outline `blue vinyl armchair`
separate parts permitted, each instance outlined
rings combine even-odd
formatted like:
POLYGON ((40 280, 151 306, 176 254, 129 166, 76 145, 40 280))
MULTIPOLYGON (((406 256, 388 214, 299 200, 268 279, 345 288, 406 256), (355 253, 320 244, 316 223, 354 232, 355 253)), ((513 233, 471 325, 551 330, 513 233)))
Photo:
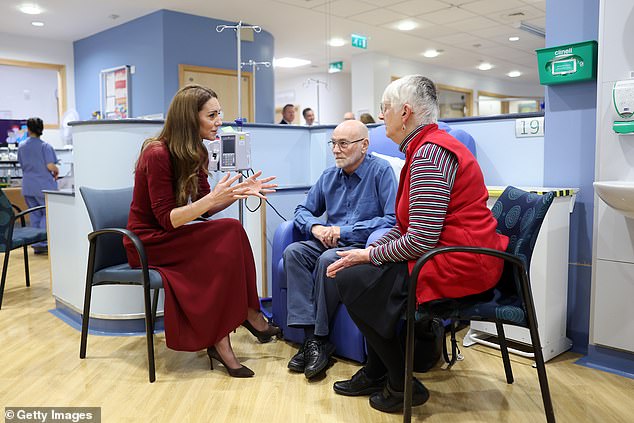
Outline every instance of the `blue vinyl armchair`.
MULTIPOLYGON (((286 247, 293 242, 308 239, 295 228, 293 220, 282 223, 277 229, 274 236, 272 254, 272 298, 273 320, 282 330, 286 340, 297 343, 302 343, 304 339, 304 333, 302 329, 287 327, 287 294, 286 277, 283 260, 283 253, 286 247)), ((364 362, 366 358, 365 339, 354 323, 343 305, 339 305, 331 324, 330 340, 336 347, 336 355, 359 362, 364 362)), ((386 232, 389 229, 380 229, 372 233, 368 241, 368 245, 386 232)))
MULTIPOLYGON (((288 221, 281 224, 275 232, 272 249, 272 296, 273 320, 282 329, 285 339, 297 343, 303 342, 304 334, 302 329, 287 327, 287 295, 286 276, 283 263, 283 253, 286 247, 293 242, 307 239, 294 226, 294 221, 288 221)), ((350 317, 345 307, 340 304, 331 323, 330 341, 336 346, 336 355, 359 362, 364 362, 366 358, 365 339, 350 317)), ((368 153, 374 152, 404 160, 404 155, 398 150, 398 145, 386 136, 384 124, 371 129, 369 135, 370 143, 368 153)), ((475 143, 470 135, 463 131, 455 136, 470 149, 475 156, 475 143)), ((365 245, 371 244, 389 229, 383 229, 373 232, 365 245)), ((443 129, 449 129, 449 134, 454 135, 454 131, 445 124, 440 123, 443 129)), ((397 180, 399 173, 395 169, 397 180)))

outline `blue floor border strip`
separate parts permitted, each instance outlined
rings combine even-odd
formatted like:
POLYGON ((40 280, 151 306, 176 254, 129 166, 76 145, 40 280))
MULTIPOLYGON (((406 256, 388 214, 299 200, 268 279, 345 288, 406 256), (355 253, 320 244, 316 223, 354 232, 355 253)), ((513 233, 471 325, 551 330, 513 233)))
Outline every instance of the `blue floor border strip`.
POLYGON ((575 362, 575 364, 594 369, 618 375, 627 378, 634 379, 634 354, 628 353, 594 345, 588 345, 588 355, 581 358, 575 362))
MULTIPOLYGON (((101 336, 144 336, 146 335, 144 318, 120 320, 91 318, 89 324, 89 334, 101 336)), ((76 330, 81 332, 81 323, 82 321, 81 314, 75 311, 56 300, 56 308, 48 311, 53 315, 76 330)), ((164 331, 164 326, 163 317, 157 317, 154 333, 159 333, 164 331)))

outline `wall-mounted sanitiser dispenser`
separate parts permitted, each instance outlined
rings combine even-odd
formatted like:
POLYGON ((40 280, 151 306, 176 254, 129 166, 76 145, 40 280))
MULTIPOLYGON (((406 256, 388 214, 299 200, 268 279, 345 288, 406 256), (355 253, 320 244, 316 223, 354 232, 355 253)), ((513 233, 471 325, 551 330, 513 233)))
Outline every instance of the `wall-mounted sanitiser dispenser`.
POLYGON ((629 79, 627 80, 617 81, 614 83, 612 92, 613 96, 613 104, 615 112, 620 119, 614 121, 613 125, 613 129, 616 133, 623 134, 634 134, 634 79, 629 79))

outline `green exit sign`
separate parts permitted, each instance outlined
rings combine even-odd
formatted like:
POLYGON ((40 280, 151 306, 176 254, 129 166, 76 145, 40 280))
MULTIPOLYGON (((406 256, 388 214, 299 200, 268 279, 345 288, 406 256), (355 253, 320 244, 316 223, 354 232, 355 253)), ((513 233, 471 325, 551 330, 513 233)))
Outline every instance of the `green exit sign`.
POLYGON ((367 37, 362 35, 355 34, 351 34, 351 46, 363 49, 367 49, 367 37))
POLYGON ((337 61, 339 62, 333 62, 329 64, 329 67, 328 72, 330 73, 334 73, 341 72, 343 69, 343 62, 341 61, 337 61))

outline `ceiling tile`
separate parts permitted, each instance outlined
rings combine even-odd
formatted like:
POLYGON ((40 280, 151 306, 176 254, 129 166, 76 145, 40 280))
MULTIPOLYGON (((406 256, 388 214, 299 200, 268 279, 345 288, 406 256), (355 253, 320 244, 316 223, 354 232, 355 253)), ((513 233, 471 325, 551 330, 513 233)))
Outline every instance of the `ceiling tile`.
POLYGON ((509 25, 504 25, 496 24, 498 25, 487 28, 475 30, 476 31, 469 31, 483 38, 492 38, 498 39, 498 37, 506 37, 508 40, 508 36, 517 35, 521 36, 524 32, 509 25))
POLYGON ((474 37, 470 34, 464 33, 458 33, 454 32, 453 34, 435 38, 436 41, 454 46, 467 46, 471 45, 471 41, 474 37))
POLYGON ((387 1, 384 2, 384 7, 391 10, 411 16, 413 16, 430 13, 434 11, 445 9, 451 6, 439 1, 433 0, 409 0, 404 2, 392 5, 386 5, 387 1))
POLYGON ((401 3, 408 1, 409 0, 396 0, 392 1, 386 0, 361 0, 362 2, 379 7, 381 7, 385 8, 386 6, 386 2, 390 2, 390 5, 394 4, 401 3))
POLYGON ((479 0, 472 3, 464 4, 461 8, 475 13, 482 16, 488 16, 492 14, 496 14, 501 11, 507 10, 513 8, 525 6, 528 7, 526 4, 519 0, 479 0))
POLYGON ((454 7, 450 7, 439 11, 418 15, 419 18, 438 24, 443 24, 467 19, 472 18, 477 15, 473 13, 459 8, 454 7))
POLYGON ((330 7, 328 9, 328 4, 323 4, 317 7, 314 7, 313 10, 325 13, 329 13, 334 16, 343 17, 349 17, 372 10, 377 9, 377 6, 366 3, 356 0, 335 0, 330 3, 330 7))
POLYGON ((541 18, 545 18, 545 12, 531 6, 525 5, 496 12, 489 15, 490 19, 500 23, 504 23, 511 24, 517 22, 541 18))
POLYGON ((448 27, 467 32, 478 29, 488 28, 499 25, 498 23, 494 21, 484 17, 475 16, 469 19, 452 22, 446 24, 448 27))
POLYGON ((529 24, 537 26, 545 29, 546 27, 546 23, 545 18, 546 20, 545 14, 543 17, 535 19, 530 19, 525 21, 529 23, 529 24))
POLYGON ((414 35, 423 37, 429 39, 435 40, 436 38, 454 34, 455 30, 446 26, 442 25, 436 25, 430 24, 427 26, 420 27, 408 32, 414 35))
POLYGON ((406 16, 389 10, 383 9, 377 9, 355 15, 349 17, 349 19, 375 26, 376 25, 382 25, 390 23, 396 23, 406 18, 406 16))
POLYGON ((524 57, 527 53, 524 51, 519 49, 503 46, 498 47, 481 49, 482 54, 486 54, 503 59, 511 60, 517 57, 524 57))
POLYGON ((288 4, 300 7, 307 8, 313 8, 327 3, 328 0, 273 0, 280 3, 288 4))

